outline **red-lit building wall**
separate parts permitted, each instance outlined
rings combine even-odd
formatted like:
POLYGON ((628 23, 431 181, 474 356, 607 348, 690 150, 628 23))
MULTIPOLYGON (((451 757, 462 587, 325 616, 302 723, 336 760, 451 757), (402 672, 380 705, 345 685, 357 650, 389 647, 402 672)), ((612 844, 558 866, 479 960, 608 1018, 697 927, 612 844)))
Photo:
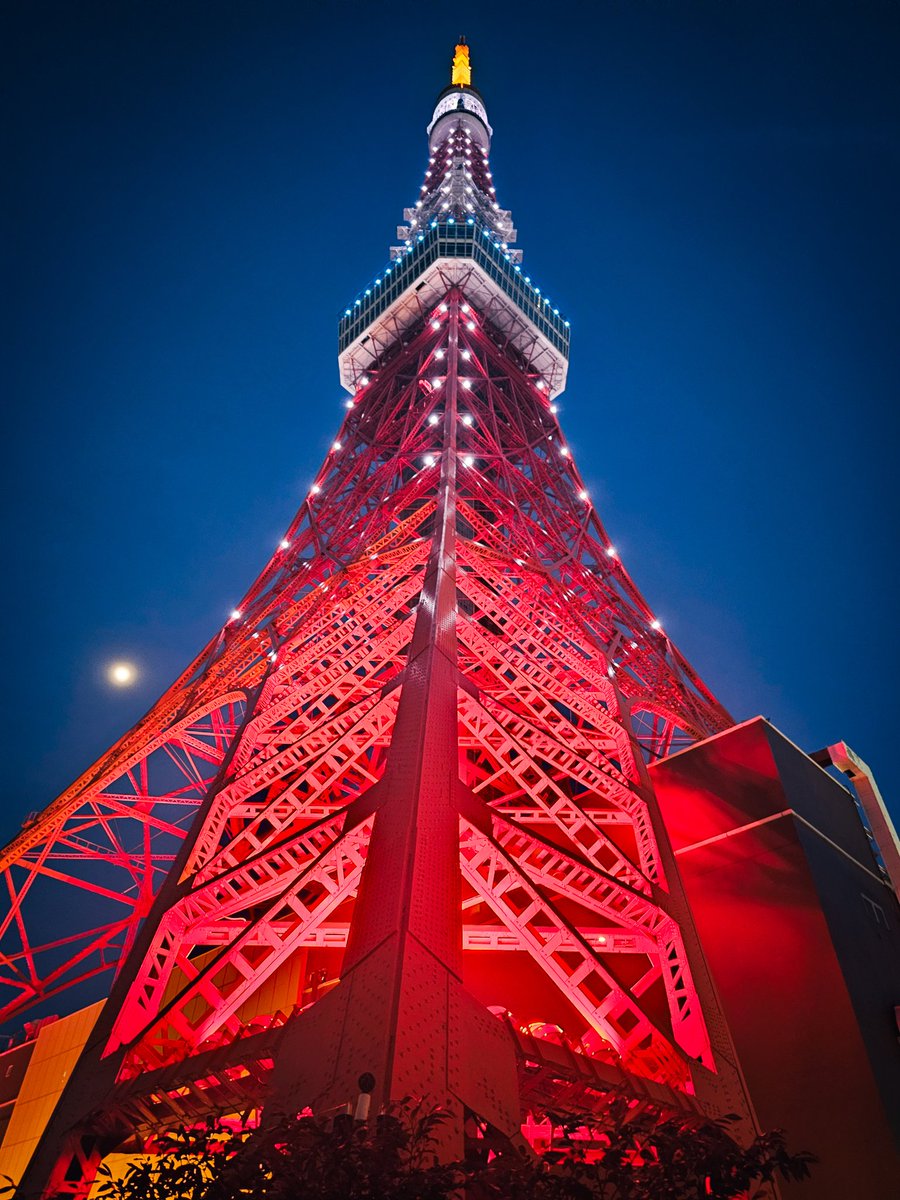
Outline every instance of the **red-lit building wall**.
POLYGON ((850 1196, 886 1198, 900 1195, 900 1052, 894 1006, 900 1003, 900 908, 892 891, 882 882, 852 798, 846 789, 760 717, 725 732, 650 768, 699 933, 762 1127, 786 1129, 791 1148, 812 1150, 821 1160, 811 1183, 784 1187, 784 1196, 842 1200, 850 1196))

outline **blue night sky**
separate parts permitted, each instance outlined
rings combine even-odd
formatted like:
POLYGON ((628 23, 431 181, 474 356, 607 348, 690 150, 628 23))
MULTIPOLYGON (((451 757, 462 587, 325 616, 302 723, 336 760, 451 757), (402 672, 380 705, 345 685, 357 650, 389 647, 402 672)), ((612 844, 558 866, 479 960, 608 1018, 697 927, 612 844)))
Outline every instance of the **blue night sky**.
POLYGON ((572 363, 560 418, 593 497, 627 567, 675 641, 738 720, 762 712, 807 751, 843 737, 866 759, 899 812, 896 553, 900 113, 900 7, 894 4, 682 2, 310 6, 271 2, 19 3, 5 5, 0 39, 5 45, 4 211, 11 281, 4 294, 8 411, 5 756, 0 836, 45 804, 145 710, 220 624, 271 553, 316 471, 343 413, 336 363, 337 315, 385 262, 403 206, 414 201, 427 160, 425 129, 459 32, 465 32, 495 132, 492 164, 500 204, 513 210, 528 271, 572 323, 572 363), (140 685, 116 691, 103 680, 104 665, 120 656, 140 664, 140 685))

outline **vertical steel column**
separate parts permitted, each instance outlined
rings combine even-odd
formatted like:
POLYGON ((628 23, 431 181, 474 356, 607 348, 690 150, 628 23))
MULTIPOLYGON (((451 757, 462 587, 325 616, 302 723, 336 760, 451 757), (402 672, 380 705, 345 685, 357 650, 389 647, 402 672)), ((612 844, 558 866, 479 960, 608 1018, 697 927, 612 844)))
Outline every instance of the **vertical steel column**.
POLYGON ((441 426, 441 471, 432 544, 416 614, 414 630, 382 788, 383 804, 377 815, 343 969, 343 977, 392 935, 412 936, 457 977, 461 969, 461 936, 458 815, 454 802, 458 775, 456 535, 458 296, 448 300, 447 376, 444 387, 445 409, 441 426))
MULTIPOLYGON (((316 1097, 320 1109, 344 1100, 361 1072, 370 1071, 376 1078, 375 1106, 408 1095, 428 1097, 454 1114, 445 1128, 446 1152, 462 1152, 462 1114, 450 1081, 453 995, 459 992, 462 957, 461 888, 459 865, 457 666, 456 518, 458 346, 459 296, 448 296, 445 406, 441 425, 440 478, 431 552, 427 561, 389 754, 339 987, 309 1014, 318 1041, 332 1058, 316 1066, 309 1061, 310 1029, 296 1043, 297 1052, 285 1054, 311 1080, 332 1077, 331 1090, 316 1097)), ((286 1087, 292 1103, 313 1099, 303 1085, 286 1087)))

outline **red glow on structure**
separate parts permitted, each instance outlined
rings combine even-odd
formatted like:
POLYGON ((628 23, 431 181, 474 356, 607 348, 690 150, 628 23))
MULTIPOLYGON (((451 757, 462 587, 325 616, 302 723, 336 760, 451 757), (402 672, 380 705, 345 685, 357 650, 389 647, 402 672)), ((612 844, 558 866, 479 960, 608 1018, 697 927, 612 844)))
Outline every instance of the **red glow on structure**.
MULTIPOLYGON (((212 641, 141 722, 9 846, 2 865, 13 909, 1 932, 8 1016, 99 971, 118 967, 118 978, 64 1105, 114 1108, 122 1126, 193 1119, 199 1111, 240 1112, 272 1094, 286 1109, 328 1111, 350 1099, 361 1068, 376 1076, 376 1104, 411 1094, 432 1096, 449 1109, 448 1144, 461 1145, 464 1109, 507 1132, 559 1100, 599 1112, 610 1089, 628 1086, 646 1103, 695 1109, 693 1063, 719 1070, 702 1009, 697 956, 688 958, 689 923, 643 762, 731 723, 665 635, 616 554, 565 442, 552 405, 566 343, 512 273, 508 216, 494 203, 496 241, 460 207, 438 232, 470 255, 426 263, 429 292, 410 285, 401 318, 372 315, 364 337, 342 350, 342 370, 354 392, 337 438, 267 566, 212 641), (28 907, 34 886, 54 881, 122 906, 116 923, 93 926, 65 941, 41 939, 28 907), (477 256, 510 273, 499 292, 477 256), (532 318, 557 341, 538 344, 532 318)), ((443 174, 458 160, 461 186, 476 134, 448 126, 443 174)), ((34 1163, 46 1163, 67 1126, 59 1115, 34 1163)))
MULTIPOLYGON (((668 744, 673 727, 699 733, 725 719, 676 669, 677 656, 649 635, 650 615, 619 562, 608 561, 605 534, 591 509, 585 522, 578 473, 572 461, 553 461, 534 448, 537 438, 559 445, 561 438, 544 396, 511 368, 487 336, 465 330, 454 302, 453 331, 476 386, 466 390, 466 418, 450 426, 435 397, 423 396, 411 422, 408 398, 448 335, 426 328, 370 387, 365 408, 348 416, 316 486, 271 563, 222 634, 134 730, 9 848, 6 868, 13 905, 3 929, 21 943, 7 958, 7 1015, 110 966, 129 943, 214 768, 223 761, 240 722, 235 689, 264 689, 191 858, 198 878, 182 916, 173 912, 158 935, 168 948, 146 964, 155 986, 136 981, 111 1046, 147 1027, 176 960, 169 925, 182 924, 199 946, 229 941, 251 894, 262 903, 261 871, 271 878, 274 897, 289 863, 303 886, 325 889, 309 912, 278 898, 278 911, 241 926, 241 946, 221 950, 215 974, 231 963, 249 983, 218 991, 208 968, 179 1003, 186 1007, 203 991, 212 1011, 176 1029, 181 1054, 237 1023, 232 1013, 297 946, 329 943, 328 922, 354 897, 369 826, 344 837, 346 798, 365 792, 380 776, 393 725, 396 695, 377 696, 402 672, 430 541, 421 535, 435 519, 438 479, 405 467, 427 457, 472 455, 481 465, 454 478, 459 537, 456 568, 463 611, 457 613, 459 669, 470 687, 458 695, 459 777, 483 805, 490 829, 463 820, 461 833, 467 908, 490 909, 569 1002, 569 1025, 588 1027, 614 992, 625 1026, 605 1006, 600 1031, 626 1057, 645 1040, 646 1018, 580 946, 549 957, 526 912, 540 903, 516 873, 538 863, 541 877, 574 907, 564 929, 605 922, 656 947, 663 916, 648 895, 661 870, 640 789, 633 744, 619 714, 622 694, 654 716, 658 739, 668 744), (130 915, 80 934, 33 944, 24 918, 30 887, 41 876, 117 901, 130 915), (613 685, 597 643, 627 621, 628 669, 613 685), (310 729, 317 729, 317 745, 343 737, 346 760, 327 770, 309 748, 310 729), (89 876, 92 862, 126 873, 132 886, 104 887, 89 876), (279 867, 241 864, 280 840, 279 867), (260 631, 265 621, 277 637, 281 665, 271 666, 260 631), (261 971, 252 942, 272 936, 280 943, 261 971), (126 850, 120 831, 143 830, 139 850, 126 850), (167 730, 168 717, 189 705, 193 715, 167 730), (374 474, 379 480, 355 495, 358 481, 374 474), (314 553, 326 534, 333 556, 314 553), (324 845, 333 846, 331 865, 320 857, 324 845), (304 718, 284 717, 311 703, 304 718), (280 755, 265 749, 281 738, 280 755)), ((144 1067, 169 1058, 146 1031, 144 1067)), ((558 925, 565 907, 545 909, 544 924, 558 925)), ((607 934, 590 939, 599 954, 607 934)))
POLYGON ((373 825, 355 814, 370 807, 393 745, 405 664, 427 604, 452 624, 457 675, 445 684, 457 724, 442 731, 457 761, 460 917, 465 914, 466 977, 477 996, 503 948, 519 951, 515 969, 505 955, 501 974, 523 986, 492 997, 532 1020, 543 1018, 541 989, 560 997, 550 1005, 577 1039, 592 1030, 633 1070, 684 1088, 688 1078, 681 1053, 709 1058, 708 1043, 676 925, 652 896, 664 875, 646 808, 633 742, 620 716, 623 691, 639 692, 638 679, 668 680, 672 724, 688 725, 684 690, 663 647, 648 636, 649 616, 619 563, 609 563, 597 518, 585 523, 576 468, 534 449, 538 437, 559 445, 558 426, 533 386, 515 373, 483 333, 469 334, 455 288, 443 300, 438 331, 430 325, 370 383, 365 407, 347 418, 339 436, 341 459, 331 458, 271 567, 243 602, 241 619, 219 652, 246 685, 265 681, 227 772, 197 833, 182 878, 190 882, 162 919, 111 1033, 107 1053, 127 1047, 121 1077, 131 1077, 246 1033, 239 1011, 297 953, 308 957, 312 999, 318 999, 317 949, 346 944, 373 825), (627 621, 629 641, 638 641, 630 674, 614 687, 594 638, 627 621), (446 392, 424 396, 411 412, 408 401, 439 347, 449 345, 446 392), (277 637, 278 663, 271 667, 253 636, 265 619, 277 637), (436 567, 456 579, 452 596, 430 595, 425 580, 436 567), (460 349, 467 357, 466 422, 456 412, 460 349), (456 466, 467 453, 489 466, 462 474, 456 466), (313 554, 327 533, 334 557, 313 554), (356 491, 374 471, 379 485, 356 491), (405 466, 432 461, 433 473, 405 466), (441 522, 453 547, 439 545, 441 522), (298 594, 297 569, 308 570, 298 594))
MULTIPOLYGON (((383 903, 359 891, 374 834, 398 802, 380 790, 385 772, 401 755, 396 732, 419 644, 436 646, 428 706, 441 688, 441 725, 428 734, 455 765, 454 828, 425 814, 444 798, 417 792, 418 815, 398 809, 396 839, 408 822, 428 821, 432 846, 456 857, 457 878, 431 920, 456 942, 465 986, 483 1003, 509 1009, 524 1026, 559 1026, 580 1053, 690 1092, 689 1056, 713 1061, 678 924, 657 899, 666 877, 648 807, 637 743, 623 716, 623 701, 653 716, 646 728, 668 746, 674 727, 698 734, 726 718, 681 672, 674 651, 649 630, 651 616, 607 542, 571 459, 543 454, 541 444, 561 441, 545 396, 511 365, 482 329, 471 334, 459 315, 460 291, 447 289, 448 314, 439 332, 429 324, 370 383, 365 403, 348 415, 316 485, 270 564, 219 637, 138 727, 24 837, 30 845, 6 870, 37 877, 69 847, 84 873, 93 847, 127 821, 144 830, 141 851, 129 858, 115 841, 101 852, 136 881, 124 903, 137 921, 161 872, 154 848, 165 834, 171 862, 185 829, 162 814, 198 804, 212 768, 225 767, 190 837, 180 881, 147 944, 110 1031, 105 1054, 119 1057, 121 1082, 260 1033, 321 1000, 347 970, 339 962, 349 938, 378 939, 364 906, 383 903), (292 970, 302 982, 284 1016, 258 1009, 265 987, 292 970), (437 392, 422 388, 438 347, 447 347, 447 385, 437 392), (603 647, 615 639, 628 645, 627 667, 613 682, 603 647), (466 352, 465 421, 459 419, 457 361, 466 352), (163 765, 175 763, 177 787, 155 782, 163 765), (166 713, 197 712, 166 733, 166 713), (245 709, 232 700, 239 685, 251 700, 245 709)), ((17 960, 30 964, 9 1008, 48 991, 34 967, 54 946, 24 945, 17 960)), ((384 889, 402 888, 404 865, 380 850, 384 889)), ((97 967, 96 931, 75 944, 82 961, 97 967)), ((71 959, 50 980, 84 977, 71 959)), ((116 927, 120 945, 136 934, 125 919, 116 927)))

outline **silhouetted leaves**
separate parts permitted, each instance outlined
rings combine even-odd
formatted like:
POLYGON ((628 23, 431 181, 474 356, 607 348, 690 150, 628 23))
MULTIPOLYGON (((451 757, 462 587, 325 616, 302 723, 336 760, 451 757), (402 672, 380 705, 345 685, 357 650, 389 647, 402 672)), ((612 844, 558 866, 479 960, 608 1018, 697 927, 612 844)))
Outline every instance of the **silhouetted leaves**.
POLYGON ((551 1115, 556 1131, 553 1148, 539 1158, 514 1150, 468 1162, 438 1163, 436 1149, 441 1126, 449 1114, 408 1099, 364 1126, 343 1115, 329 1121, 307 1116, 285 1118, 242 1135, 211 1122, 201 1129, 181 1129, 166 1136, 163 1154, 134 1162, 118 1181, 104 1168, 98 1191, 103 1200, 484 1200, 725 1200, 750 1195, 759 1200, 771 1194, 767 1184, 776 1179, 807 1179, 812 1155, 788 1153, 781 1132, 766 1133, 744 1148, 732 1136, 736 1117, 708 1120, 659 1117, 631 1106, 625 1099, 614 1100, 601 1121, 586 1121, 584 1115, 563 1113, 551 1115))

